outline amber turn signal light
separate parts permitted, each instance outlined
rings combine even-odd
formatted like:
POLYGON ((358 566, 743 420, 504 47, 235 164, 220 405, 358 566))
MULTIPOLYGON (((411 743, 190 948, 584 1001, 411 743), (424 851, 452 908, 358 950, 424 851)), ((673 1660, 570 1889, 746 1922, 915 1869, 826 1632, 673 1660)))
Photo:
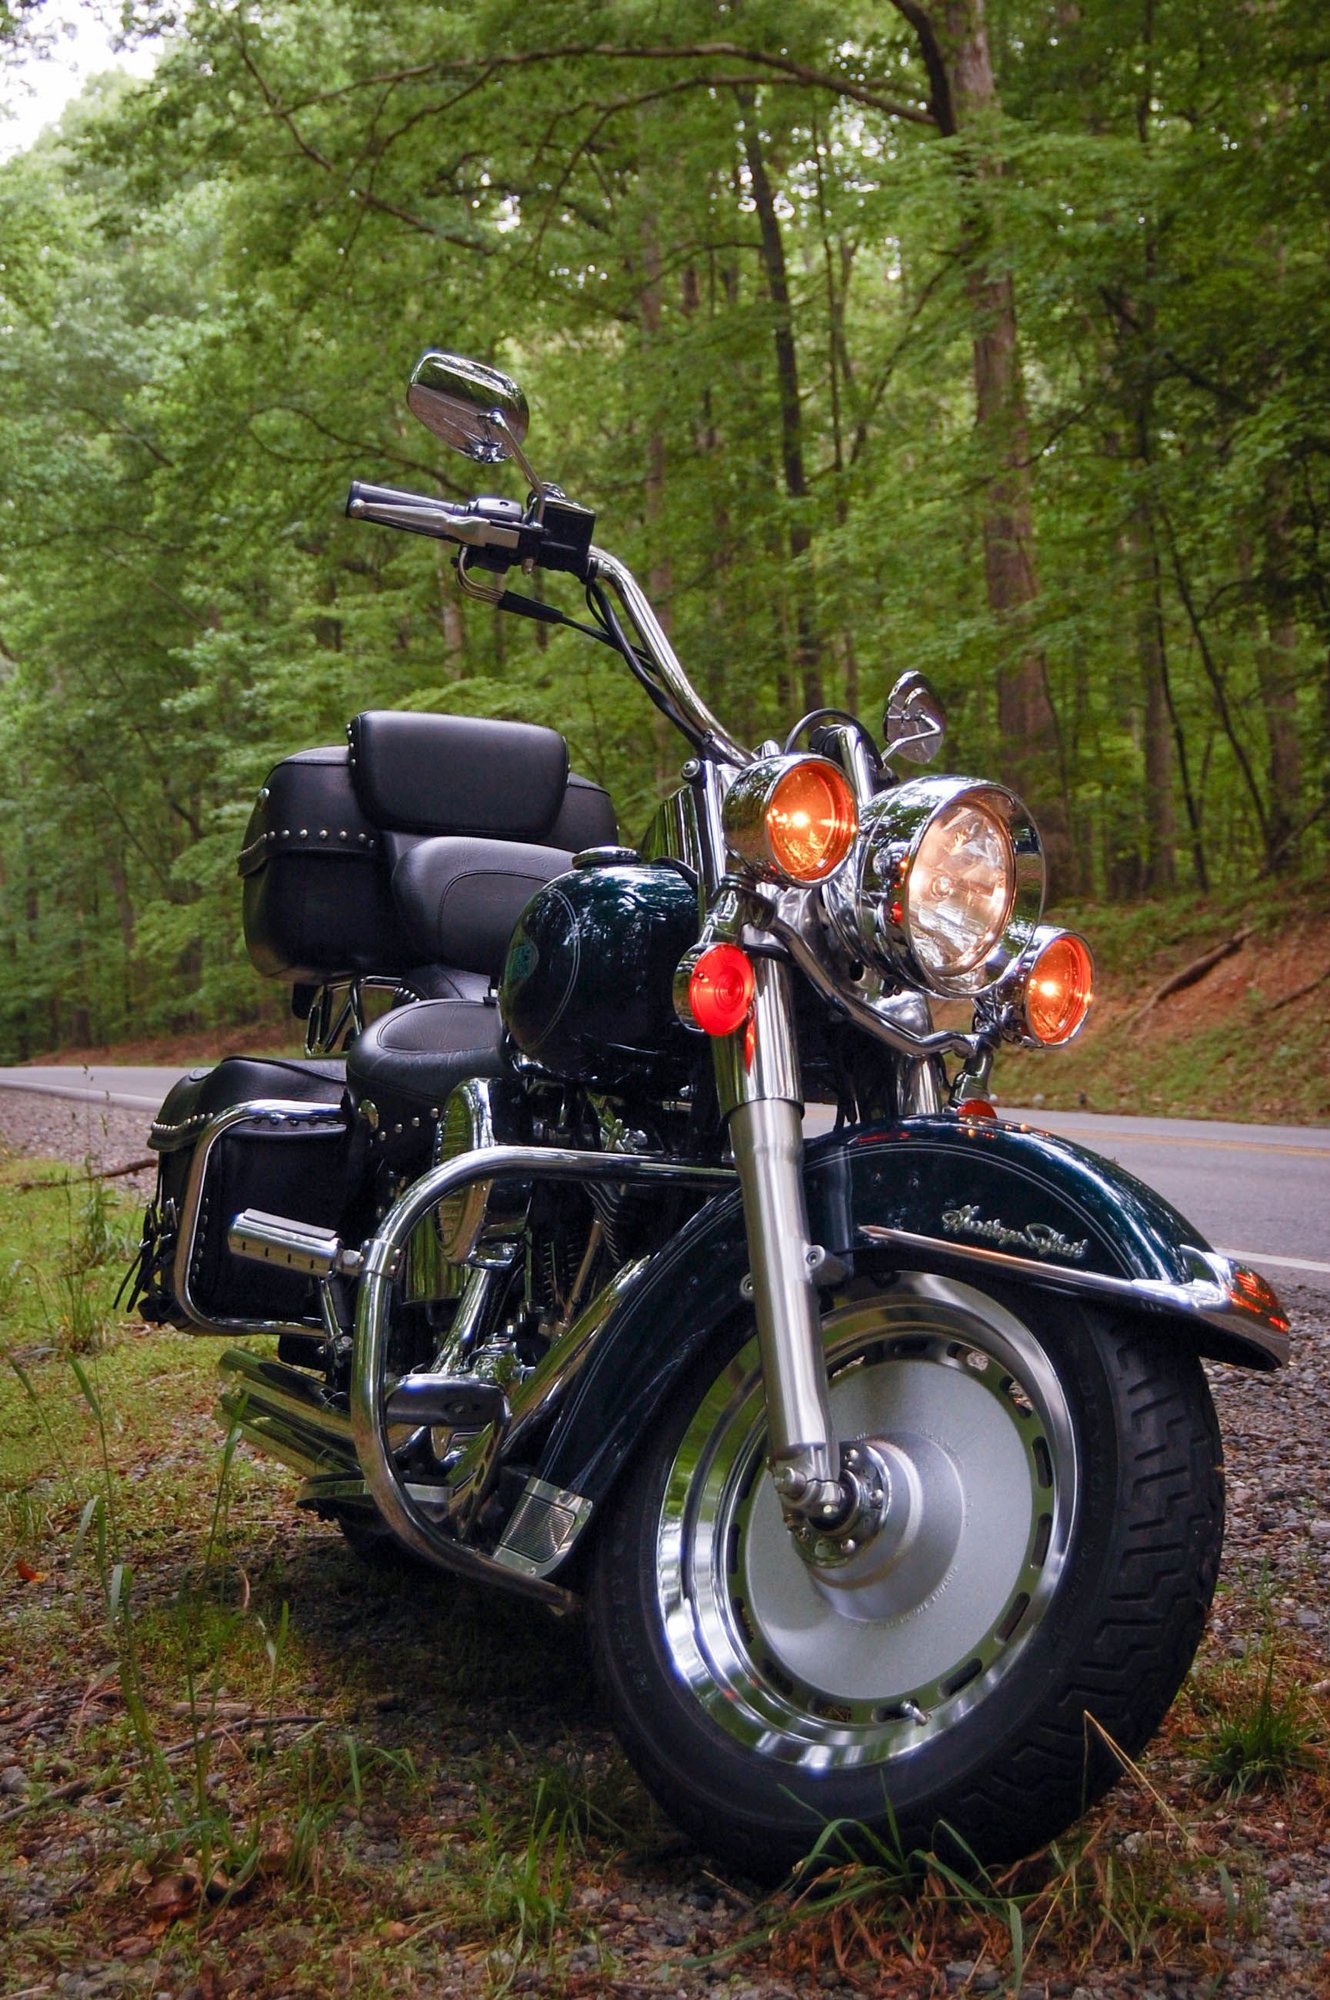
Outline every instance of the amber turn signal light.
POLYGON ((1026 971, 1023 984, 1023 1025, 1030 1039, 1045 1045, 1056 1045, 1070 1040, 1084 1023, 1093 995, 1093 960, 1088 946, 1078 934, 1057 930, 1043 943, 1026 971))
POLYGON ((711 1036, 723 1036, 734 1032, 748 1019, 754 1001, 756 981, 752 962, 739 946, 729 943, 717 943, 703 952, 692 969, 688 984, 688 1005, 697 1026, 711 1036))
POLYGON ((791 766, 776 783, 765 813, 768 846, 775 866, 797 882, 817 882, 833 872, 847 856, 858 826, 855 800, 847 779, 832 763, 809 758, 791 766))
POLYGON ((788 883, 812 884, 828 878, 847 857, 858 830, 857 804, 849 780, 837 765, 822 757, 781 755, 760 759, 738 775, 725 800, 724 815, 726 837, 733 851, 765 878, 788 883))
POLYGON ((1280 1331, 1288 1331, 1289 1323, 1275 1289, 1258 1273, 1248 1267, 1234 1266, 1227 1288, 1228 1296, 1233 1303, 1256 1314, 1280 1331))

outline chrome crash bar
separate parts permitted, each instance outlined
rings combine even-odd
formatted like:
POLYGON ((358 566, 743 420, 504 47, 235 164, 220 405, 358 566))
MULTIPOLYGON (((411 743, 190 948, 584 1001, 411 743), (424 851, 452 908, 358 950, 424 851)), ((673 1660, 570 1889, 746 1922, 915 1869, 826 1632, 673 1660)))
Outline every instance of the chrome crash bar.
MULTIPOLYGON (((494 1578, 494 1559, 445 1534, 425 1513, 397 1465, 385 1429, 385 1370, 393 1286, 411 1232, 440 1201, 475 1182, 506 1178, 651 1183, 716 1191, 735 1184, 734 1171, 648 1156, 526 1146, 501 1146, 468 1152, 435 1168, 407 1189, 384 1217, 377 1234, 364 1244, 358 1293, 351 1381, 351 1437, 370 1497, 394 1535, 427 1563, 450 1571, 494 1578)), ((567 1595, 553 1585, 532 1579, 531 1593, 559 1603, 567 1595)))

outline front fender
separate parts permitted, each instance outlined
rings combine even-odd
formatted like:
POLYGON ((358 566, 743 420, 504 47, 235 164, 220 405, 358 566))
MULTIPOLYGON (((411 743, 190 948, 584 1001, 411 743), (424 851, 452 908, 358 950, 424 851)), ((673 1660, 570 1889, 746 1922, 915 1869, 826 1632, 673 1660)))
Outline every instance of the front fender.
MULTIPOLYGON (((1170 1204, 1117 1165, 1058 1137, 1021 1126, 943 1116, 849 1129, 808 1145, 804 1176, 812 1241, 847 1263, 872 1251, 877 1262, 960 1277, 991 1276, 1097 1300, 1108 1307, 1149 1316, 1204 1355, 1267 1371, 1284 1363, 1289 1353, 1288 1322, 1266 1281, 1217 1254, 1170 1204)), ((604 1324, 572 1395, 558 1416, 540 1466, 541 1481, 591 1502, 603 1499, 677 1377, 724 1319, 746 1305, 740 1290, 749 1262, 737 1188, 709 1202, 650 1263, 604 1324)))

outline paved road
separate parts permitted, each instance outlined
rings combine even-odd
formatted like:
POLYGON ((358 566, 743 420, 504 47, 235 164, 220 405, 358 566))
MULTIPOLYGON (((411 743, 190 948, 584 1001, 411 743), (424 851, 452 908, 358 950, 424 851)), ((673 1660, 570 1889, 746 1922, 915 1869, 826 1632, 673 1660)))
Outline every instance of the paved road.
MULTIPOLYGON (((1063 1134, 1117 1162, 1164 1194, 1217 1246, 1270 1269, 1275 1282, 1302 1283, 1330 1292, 1330 1129, 1264 1126, 1003 1108, 1005 1115, 1063 1134)), ((151 1115, 181 1070, 166 1068, 27 1068, 0 1070, 0 1086, 125 1105, 151 1115)))
POLYGON ((173 1082, 186 1071, 178 1068, 156 1067, 82 1067, 34 1065, 0 1070, 0 1088, 13 1088, 88 1102, 108 1102, 154 1113, 173 1082))

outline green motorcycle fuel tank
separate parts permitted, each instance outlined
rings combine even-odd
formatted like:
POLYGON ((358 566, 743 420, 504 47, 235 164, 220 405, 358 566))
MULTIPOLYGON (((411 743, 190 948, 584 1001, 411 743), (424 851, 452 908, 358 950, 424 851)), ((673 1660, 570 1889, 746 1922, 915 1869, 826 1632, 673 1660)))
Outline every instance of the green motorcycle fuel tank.
POLYGON ((617 861, 576 867, 541 888, 522 911, 509 947, 498 1000, 503 1021, 521 1053, 553 1076, 611 1090, 649 1081, 665 1085, 687 1072, 696 1044, 676 1019, 671 996, 675 968, 700 931, 697 891, 677 865, 617 861))

